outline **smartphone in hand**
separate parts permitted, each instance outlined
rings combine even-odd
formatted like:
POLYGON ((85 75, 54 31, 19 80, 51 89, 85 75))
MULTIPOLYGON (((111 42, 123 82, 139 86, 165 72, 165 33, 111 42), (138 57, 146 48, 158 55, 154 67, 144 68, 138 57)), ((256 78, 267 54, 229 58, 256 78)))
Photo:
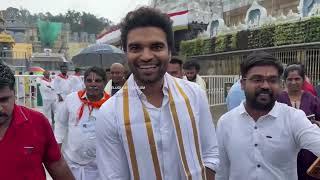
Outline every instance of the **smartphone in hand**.
POLYGON ((312 165, 308 168, 307 173, 308 175, 313 177, 316 178, 320 178, 320 158, 317 158, 312 165))

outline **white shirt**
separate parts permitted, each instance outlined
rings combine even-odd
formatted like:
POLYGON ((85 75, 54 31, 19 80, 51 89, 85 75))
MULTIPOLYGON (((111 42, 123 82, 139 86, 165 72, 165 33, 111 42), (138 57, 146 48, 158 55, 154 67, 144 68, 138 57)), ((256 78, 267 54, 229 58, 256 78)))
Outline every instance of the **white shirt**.
POLYGON ((77 92, 84 89, 85 87, 84 83, 81 77, 76 75, 74 75, 70 77, 70 84, 72 89, 70 90, 73 92, 77 92))
POLYGON ((246 111, 242 101, 241 105, 226 113, 219 119, 217 127, 217 135, 219 147, 220 163, 220 167, 216 179, 221 180, 297 180, 297 154, 301 148, 310 150, 319 157, 320 154, 320 130, 317 126, 312 124, 306 117, 303 111, 295 109, 284 104, 276 102, 272 110, 266 115, 261 117, 255 122, 251 116, 246 111))
MULTIPOLYGON (((208 90, 206 88, 206 83, 203 78, 199 75, 197 73, 195 83, 197 83, 204 91, 208 90)), ((183 76, 183 79, 188 80, 186 76, 183 76)))
MULTIPOLYGON (((61 105, 61 109, 57 113, 55 128, 55 136, 58 143, 63 143, 63 153, 67 158, 69 160, 76 163, 85 165, 95 160, 95 144, 96 140, 95 131, 95 120, 89 118, 89 111, 88 106, 84 105, 84 110, 81 118, 78 124, 77 123, 78 113, 82 103, 79 98, 77 93, 75 92, 67 96, 65 100, 61 105)), ((91 115, 91 116, 96 118, 96 114, 99 109, 93 109, 91 115)))
POLYGON ((112 92, 112 80, 109 80, 104 89, 105 92, 111 96, 112 92))
MULTIPOLYGON (((123 112, 117 108, 123 100, 122 89, 113 96, 100 108, 97 119, 97 127, 96 131, 97 135, 97 157, 98 169, 101 169, 100 174, 101 179, 107 180, 111 179, 124 180, 130 179, 129 161, 127 159, 128 146, 124 145, 127 140, 120 130, 120 126, 119 126, 123 112)), ((171 118, 167 84, 164 82, 163 94, 164 92, 164 97, 161 108, 157 108, 148 102, 146 96, 140 91, 136 84, 137 94, 145 106, 150 116, 154 133, 155 141, 157 144, 160 167, 164 180, 180 180, 184 179, 184 175, 183 168, 180 162, 180 157, 173 124, 171 118)), ((216 141, 215 130, 205 92, 201 90, 198 86, 191 82, 183 81, 192 93, 186 92, 191 103, 195 115, 199 119, 198 130, 200 138, 201 154, 205 166, 211 169, 215 170, 219 164, 217 143, 216 141)), ((145 152, 136 152, 136 156, 144 156, 145 152)), ((130 98, 137 101, 131 103, 141 103, 136 100, 139 98, 130 98)), ((141 117, 134 117, 137 118, 144 118, 143 113, 141 113, 141 117)), ((141 167, 139 163, 139 168, 150 168, 148 167, 141 167)), ((143 174, 139 178, 144 179, 143 174)), ((140 146, 136 142, 135 146, 140 146)))
POLYGON ((50 81, 50 82, 43 79, 41 79, 39 80, 40 84, 39 89, 43 100, 56 100, 57 98, 57 96, 53 88, 52 87, 52 81, 50 81))
POLYGON ((72 92, 72 89, 70 81, 70 77, 66 78, 68 79, 61 78, 58 74, 53 80, 53 88, 55 89, 56 93, 56 94, 60 94, 61 95, 63 99, 69 94, 72 92))

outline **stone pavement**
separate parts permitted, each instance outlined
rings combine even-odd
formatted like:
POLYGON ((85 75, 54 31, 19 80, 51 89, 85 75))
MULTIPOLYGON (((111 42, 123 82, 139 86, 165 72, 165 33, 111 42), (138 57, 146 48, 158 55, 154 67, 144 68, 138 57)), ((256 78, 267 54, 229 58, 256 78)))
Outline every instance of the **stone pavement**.
POLYGON ((227 112, 227 109, 226 105, 216 105, 218 106, 214 106, 210 108, 211 112, 214 122, 215 126, 217 125, 218 120, 223 114, 227 112))

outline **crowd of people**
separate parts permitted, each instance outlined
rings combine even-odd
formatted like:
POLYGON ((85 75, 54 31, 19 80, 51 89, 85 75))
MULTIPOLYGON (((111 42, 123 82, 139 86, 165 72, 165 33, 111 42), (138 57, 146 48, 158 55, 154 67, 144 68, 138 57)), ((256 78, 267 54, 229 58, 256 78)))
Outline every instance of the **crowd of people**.
POLYGON ((320 130, 318 126, 320 119, 320 99, 305 89, 306 76, 302 65, 298 64, 289 65, 284 69, 282 64, 270 54, 262 51, 252 52, 240 65, 241 77, 230 90, 227 99, 228 112, 221 116, 215 128, 210 110, 206 93, 206 84, 199 74, 200 66, 195 60, 184 63, 181 59, 171 57, 173 42, 173 31, 170 19, 166 14, 152 8, 142 7, 127 14, 121 24, 121 36, 122 48, 127 56, 127 63, 131 72, 128 77, 124 65, 115 62, 108 70, 97 67, 91 67, 85 70, 83 80, 79 68, 71 77, 67 72, 68 68, 65 64, 60 67, 61 72, 52 80, 47 70, 40 82, 40 90, 44 101, 43 114, 15 103, 15 76, 7 65, 0 64, 0 160, 0 179, 25 180, 45 180, 45 167, 54 180, 126 180, 130 179, 141 180, 157 179, 176 180, 192 179, 245 180, 261 179, 270 180, 304 180, 313 179, 305 172, 320 154, 320 130), (283 75, 285 88, 280 84, 283 75))

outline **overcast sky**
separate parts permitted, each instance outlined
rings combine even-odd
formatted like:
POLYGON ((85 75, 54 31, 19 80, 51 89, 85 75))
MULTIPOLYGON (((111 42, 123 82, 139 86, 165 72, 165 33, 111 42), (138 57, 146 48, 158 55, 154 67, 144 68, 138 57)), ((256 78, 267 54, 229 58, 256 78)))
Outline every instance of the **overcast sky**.
POLYGON ((118 23, 125 16, 127 12, 134 9, 138 6, 145 5, 149 4, 150 0, 0 0, 1 2, 0 10, 3 10, 9 7, 14 7, 20 9, 21 7, 27 9, 32 13, 49 12, 54 15, 67 12, 68 9, 74 10, 82 12, 82 11, 89 12, 99 17, 103 17, 107 18, 115 23, 118 23))

